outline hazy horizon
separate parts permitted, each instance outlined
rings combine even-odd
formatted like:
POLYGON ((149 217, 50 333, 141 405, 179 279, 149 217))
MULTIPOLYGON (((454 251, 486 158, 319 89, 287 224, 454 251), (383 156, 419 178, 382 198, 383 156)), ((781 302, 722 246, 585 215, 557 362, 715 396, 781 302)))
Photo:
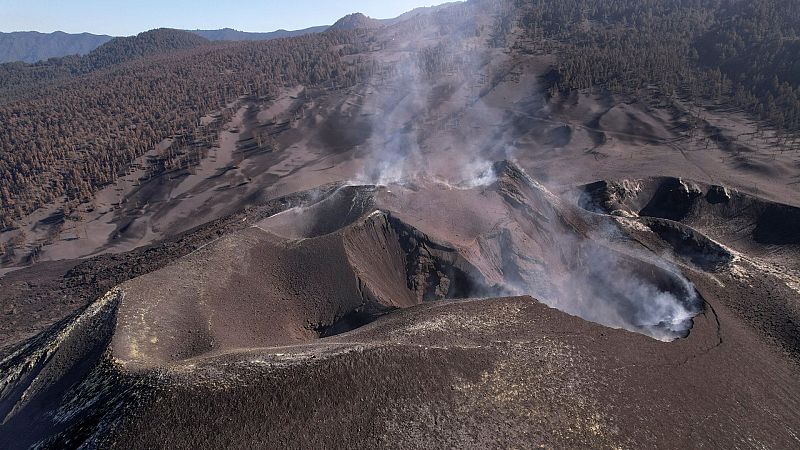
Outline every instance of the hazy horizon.
POLYGON ((84 0, 73 2, 62 0, 32 0, 25 2, 14 0, 0 0, 0 8, 5 12, 0 28, 0 32, 36 31, 43 33, 59 31, 70 33, 90 33, 100 35, 123 36, 133 35, 156 28, 170 28, 192 30, 210 30, 228 28, 249 32, 269 32, 281 29, 296 30, 332 24, 345 15, 358 12, 380 19, 392 18, 418 7, 440 4, 445 1, 401 0, 390 2, 378 2, 366 0, 353 0, 345 2, 327 2, 323 0, 306 0, 291 3, 272 0, 247 0, 222 4, 208 0, 158 2, 154 0, 135 2, 84 0))

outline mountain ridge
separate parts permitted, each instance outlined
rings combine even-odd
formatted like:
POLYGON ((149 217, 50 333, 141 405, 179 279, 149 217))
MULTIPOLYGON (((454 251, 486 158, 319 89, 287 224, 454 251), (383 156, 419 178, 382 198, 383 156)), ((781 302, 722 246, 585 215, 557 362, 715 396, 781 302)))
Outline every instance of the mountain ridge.
POLYGON ((226 27, 221 29, 205 30, 200 29, 190 30, 184 30, 205 38, 211 41, 256 41, 292 37, 321 32, 325 31, 330 27, 327 25, 322 25, 296 30, 279 29, 271 32, 248 32, 226 27))
POLYGON ((359 12, 344 16, 332 25, 328 30, 343 30, 364 29, 379 28, 384 25, 383 21, 369 17, 359 12))
POLYGON ((32 63, 56 57, 62 57, 70 55, 85 55, 100 46, 112 40, 113 36, 92 34, 87 32, 74 34, 58 31, 51 33, 43 33, 35 31, 19 31, 15 32, 5 33, 0 32, 0 63, 15 62, 19 61, 28 63, 32 63))
POLYGON ((143 57, 149 56, 166 51, 191 49, 210 43, 208 39, 202 37, 186 31, 166 28, 160 28, 140 33, 135 36, 115 38, 94 50, 87 55, 90 64, 93 68, 104 67, 143 57))
MULTIPOLYGON (((19 62, 31 64, 45 61, 52 58, 61 58, 73 55, 85 56, 115 39, 132 38, 154 30, 147 30, 132 36, 121 36, 99 35, 86 32, 78 33, 67 33, 60 31, 49 33, 30 31, 0 32, 0 64, 19 62)), ((281 29, 265 32, 250 32, 228 27, 217 29, 175 29, 193 34, 213 42, 224 41, 262 41, 300 36, 334 30, 348 30, 366 28, 376 28, 386 25, 391 25, 427 12, 434 12, 450 4, 444 4, 437 6, 416 8, 394 18, 378 19, 371 18, 361 13, 352 13, 341 18, 332 25, 322 25, 294 30, 281 29)))

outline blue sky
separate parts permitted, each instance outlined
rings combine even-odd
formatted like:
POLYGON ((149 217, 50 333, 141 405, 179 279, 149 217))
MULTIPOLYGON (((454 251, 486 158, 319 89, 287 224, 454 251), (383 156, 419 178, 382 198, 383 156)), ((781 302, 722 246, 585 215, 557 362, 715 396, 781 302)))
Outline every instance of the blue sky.
POLYGON ((340 17, 353 12, 361 12, 375 18, 391 18, 419 6, 428 6, 441 3, 446 0, 350 0, 342 1, 320 0, 238 0, 227 1, 199 0, 152 0, 130 1, 108 0, 0 0, 0 32, 33 31, 50 32, 58 30, 72 33, 85 32, 118 36, 136 34, 153 28, 166 27, 184 29, 215 29, 228 27, 246 31, 272 31, 278 29, 300 29, 318 25, 331 24, 340 17))

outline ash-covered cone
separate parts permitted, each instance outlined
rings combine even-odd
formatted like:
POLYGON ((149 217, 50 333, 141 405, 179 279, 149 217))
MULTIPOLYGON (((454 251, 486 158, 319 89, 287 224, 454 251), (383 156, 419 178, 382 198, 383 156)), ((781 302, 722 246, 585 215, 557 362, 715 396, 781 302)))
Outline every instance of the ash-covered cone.
MULTIPOLYGON (((609 218, 590 214, 553 194, 512 161, 499 161, 489 166, 491 182, 474 187, 455 186, 432 177, 421 177, 385 186, 344 186, 304 206, 295 208, 261 222, 258 227, 287 239, 312 239, 342 235, 348 229, 374 222, 375 214, 390 217, 391 229, 416 230, 399 232, 396 239, 405 243, 395 250, 400 270, 406 273, 406 288, 413 291, 424 285, 430 291, 420 295, 414 294, 418 300, 442 298, 507 294, 530 295, 549 305, 591 321, 646 334, 661 340, 669 340, 687 335, 692 319, 702 308, 702 302, 691 285, 674 266, 640 250, 638 244, 628 240, 609 218), (428 269, 418 271, 419 251, 426 254, 428 269), (454 275, 451 268, 454 255, 461 262, 460 275, 454 275), (431 244, 421 247, 406 244, 422 240, 431 244), (440 249, 446 249, 447 258, 434 257, 440 249), (449 289, 449 282, 462 287, 449 289)), ((376 255, 389 250, 385 243, 348 241, 350 255, 376 255)), ((384 299, 404 296, 378 286, 383 282, 374 280, 370 289, 386 293, 384 299)))

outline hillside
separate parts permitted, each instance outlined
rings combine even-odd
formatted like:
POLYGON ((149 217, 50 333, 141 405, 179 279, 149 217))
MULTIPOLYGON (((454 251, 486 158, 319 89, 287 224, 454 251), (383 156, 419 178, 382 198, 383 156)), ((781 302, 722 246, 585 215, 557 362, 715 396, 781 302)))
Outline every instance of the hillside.
POLYGON ((220 114, 221 122, 230 112, 218 113, 246 90, 258 97, 267 98, 285 83, 313 84, 331 80, 331 74, 337 74, 336 80, 344 85, 353 82, 357 72, 337 56, 325 53, 333 45, 358 45, 352 36, 343 32, 310 35, 283 42, 264 41, 241 44, 232 48, 205 46, 206 40, 193 35, 186 42, 200 47, 167 60, 141 61, 140 65, 118 64, 110 72, 77 81, 67 79, 74 73, 91 73, 111 61, 128 59, 160 48, 141 45, 145 40, 126 40, 80 59, 22 69, 21 74, 36 76, 34 82, 41 83, 50 77, 65 80, 66 86, 46 86, 32 93, 26 88, 30 82, 22 78, 19 82, 20 94, 28 98, 1 105, 0 113, 8 121, 20 104, 37 105, 13 127, 3 128, 0 141, 9 145, 4 147, 0 170, 15 187, 4 189, 1 227, 10 226, 9 217, 26 212, 40 198, 46 203, 57 202, 64 196, 71 203, 89 200, 98 189, 112 182, 127 171, 133 159, 143 155, 165 138, 180 133, 180 146, 185 149, 164 161, 162 171, 185 166, 193 157, 186 153, 187 148, 203 151, 198 142, 213 142, 222 123, 204 124, 202 118, 210 114, 220 114), (221 77, 218 64, 241 75, 237 77, 221 77), (61 140, 71 145, 57 145, 55 140, 45 144, 57 129, 61 140), (21 152, 6 151, 12 143, 29 151, 21 152), (78 108, 88 102, 96 107, 78 108), (61 98, 61 103, 53 104, 53 97, 61 98))
POLYGON ((454 1, 449 3, 444 3, 437 5, 425 7, 419 7, 406 12, 395 18, 385 19, 380 21, 387 25, 390 25, 408 20, 420 15, 428 15, 437 12, 441 10, 445 10, 453 5, 454 1))
POLYGON ((340 19, 329 28, 329 30, 344 30, 365 29, 378 28, 382 26, 382 21, 368 17, 361 13, 353 13, 340 19))
POLYGON ((695 102, 699 99, 746 110, 779 129, 800 130, 800 94, 794 59, 800 23, 800 4, 789 0, 760 0, 755 2, 725 1, 716 3, 698 2, 640 2, 628 0, 620 2, 595 2, 585 9, 580 4, 543 2, 527 10, 522 20, 531 39, 538 40, 536 51, 552 51, 551 42, 562 53, 555 74, 553 90, 604 89, 629 95, 677 96, 695 102))
MULTIPOLYGON (((566 95, 582 90, 612 93, 669 102, 679 99, 697 104, 710 102, 719 106, 729 105, 755 115, 780 131, 797 129, 800 118, 797 81, 792 74, 793 55, 791 39, 776 40, 770 37, 777 33, 793 36, 797 31, 792 20, 798 13, 793 3, 774 0, 761 0, 762 10, 735 2, 716 6, 702 4, 691 7, 657 3, 631 8, 632 3, 599 2, 584 10, 575 5, 544 2, 525 7, 509 6, 492 18, 479 32, 488 33, 491 45, 500 48, 508 45, 504 38, 513 28, 525 35, 517 45, 518 49, 536 54, 556 53, 560 56, 542 81, 550 96, 560 93, 566 95), (749 65, 741 64, 732 69, 732 61, 758 59, 749 55, 758 55, 762 62, 742 72, 749 65), (774 11, 764 18, 752 12, 763 10, 774 11), (738 42, 727 51, 723 42, 738 42), (759 67, 765 68, 756 77, 753 71, 759 67), (696 59, 708 53, 700 65, 696 59), (780 44, 767 45, 766 39, 780 44), (654 21, 656 16, 670 19, 654 21), (623 29, 621 24, 633 24, 623 29)), ((205 40, 188 33, 168 30, 158 30, 129 38, 118 38, 83 58, 69 58, 37 66, 1 65, 0 76, 4 81, 0 97, 17 98, 33 97, 49 88, 31 89, 30 85, 63 79, 133 58, 205 45, 205 40)), ((3 215, 0 226, 8 227, 22 214, 26 214, 66 193, 70 202, 82 198, 116 177, 109 170, 117 171, 130 161, 126 155, 125 162, 116 162, 99 171, 85 187, 70 186, 70 171, 60 171, 50 182, 55 183, 53 193, 34 193, 21 188, 26 182, 8 177, 3 178, 8 195, 3 195, 3 215)), ((338 27, 375 27, 376 21, 355 13, 338 21, 338 27)), ((461 6, 455 5, 442 9, 421 10, 406 23, 425 22, 461 6)), ((53 125, 44 125, 35 139, 46 147, 53 146, 57 139, 53 125)), ((429 52, 432 70, 452 64, 445 52, 429 52)), ((17 126, 4 129, 6 143, 24 133, 25 120, 17 126)), ((793 150, 800 148, 800 141, 790 136, 779 136, 783 146, 793 150)), ((188 70, 205 63, 196 57, 180 63, 188 70)), ((326 72, 315 69, 309 74, 315 83, 323 82, 326 72)), ((24 158, 28 169, 40 166, 25 153, 13 159, 24 158)), ((86 140, 70 142, 75 148, 86 146, 93 139, 89 133, 86 140)), ((149 147, 167 136, 161 133, 146 140, 149 147)), ((218 77, 213 83, 228 85, 236 82, 218 77)), ((141 100, 131 99, 130 107, 140 108, 141 100)), ((353 75, 374 69, 365 67, 351 71, 353 75)), ((187 82, 175 79, 176 88, 187 82)), ((138 156, 144 152, 138 149, 129 155, 138 156)), ((693 130, 701 124, 693 122, 689 125, 693 130)))
POLYGON ((88 34, 90 33, 70 34, 58 31, 53 33, 23 32, 0 33, 0 64, 3 63, 19 61, 29 63, 33 63, 51 58, 57 58, 69 55, 85 55, 113 38, 109 36, 88 34))
POLYGON ((106 67, 132 60, 149 56, 158 55, 173 51, 191 49, 208 44, 208 40, 192 33, 179 30, 167 29, 157 29, 141 33, 135 36, 115 38, 89 53, 86 58, 87 64, 94 68, 106 67))

